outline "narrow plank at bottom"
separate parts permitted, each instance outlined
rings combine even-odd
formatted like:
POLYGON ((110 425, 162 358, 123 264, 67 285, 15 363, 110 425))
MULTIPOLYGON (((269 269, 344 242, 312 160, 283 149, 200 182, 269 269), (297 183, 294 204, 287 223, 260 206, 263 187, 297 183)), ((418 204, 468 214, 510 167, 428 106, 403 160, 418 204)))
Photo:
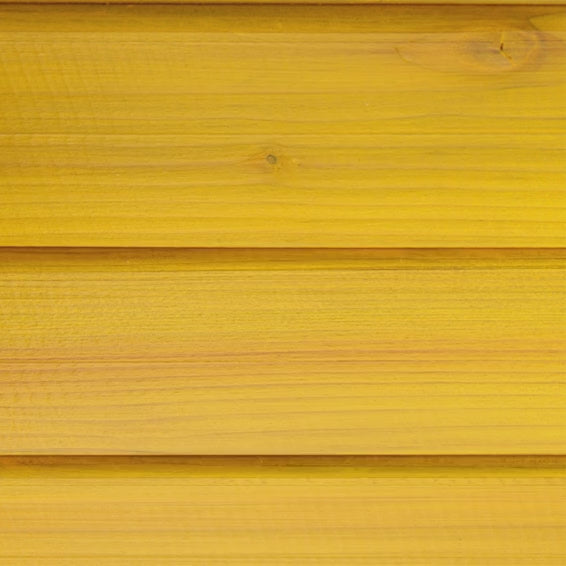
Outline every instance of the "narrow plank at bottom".
POLYGON ((14 250, 0 251, 0 453, 9 454, 445 454, 495 454, 566 453, 566 354, 566 263, 563 250, 427 250, 241 250, 14 250))
POLYGON ((540 459, 524 467, 503 461, 486 467, 472 461, 463 466, 431 465, 417 461, 380 464, 379 459, 362 461, 287 462, 236 461, 220 460, 217 464, 172 458, 164 461, 124 458, 89 464, 89 458, 76 463, 45 460, 0 464, 0 534, 0 560, 10 565, 101 564, 209 564, 456 565, 564 565, 566 558, 566 468, 558 459, 540 459))

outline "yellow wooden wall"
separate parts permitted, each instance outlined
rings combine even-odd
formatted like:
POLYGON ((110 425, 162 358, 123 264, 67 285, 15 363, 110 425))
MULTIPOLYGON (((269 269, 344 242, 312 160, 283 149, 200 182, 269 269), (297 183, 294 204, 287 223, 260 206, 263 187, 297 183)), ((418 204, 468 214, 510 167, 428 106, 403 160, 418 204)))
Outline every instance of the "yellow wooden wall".
POLYGON ((269 4, 255 4, 0 3, 0 563, 8 565, 270 565, 564 565, 566 557, 566 9, 557 2, 489 5, 404 3, 335 5, 269 4))

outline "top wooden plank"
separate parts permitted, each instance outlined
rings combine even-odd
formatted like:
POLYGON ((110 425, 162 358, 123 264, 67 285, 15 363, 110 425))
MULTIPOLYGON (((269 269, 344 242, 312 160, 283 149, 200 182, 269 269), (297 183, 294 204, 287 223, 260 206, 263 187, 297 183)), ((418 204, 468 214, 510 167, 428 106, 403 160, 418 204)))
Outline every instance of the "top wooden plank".
POLYGON ((4 5, 0 15, 0 246, 258 247, 566 247, 566 11, 559 7, 393 6, 188 6, 4 5))

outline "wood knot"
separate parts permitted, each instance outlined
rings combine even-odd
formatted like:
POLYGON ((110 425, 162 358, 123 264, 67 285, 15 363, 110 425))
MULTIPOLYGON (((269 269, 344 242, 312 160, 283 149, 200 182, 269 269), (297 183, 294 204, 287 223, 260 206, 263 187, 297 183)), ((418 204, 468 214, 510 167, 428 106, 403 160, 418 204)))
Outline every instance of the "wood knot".
POLYGON ((486 34, 481 41, 472 41, 467 44, 467 51, 472 59, 472 63, 478 71, 494 72, 519 69, 524 67, 530 62, 534 62, 539 49, 539 41, 537 32, 518 30, 513 30, 500 33, 486 34))
POLYGON ((446 35, 443 42, 438 36, 433 37, 425 36, 414 42, 397 48, 398 55, 405 61, 427 68, 445 72, 484 73, 497 73, 517 70, 537 63, 540 50, 540 35, 537 31, 517 29, 501 32, 488 30, 481 32, 465 32, 446 35))

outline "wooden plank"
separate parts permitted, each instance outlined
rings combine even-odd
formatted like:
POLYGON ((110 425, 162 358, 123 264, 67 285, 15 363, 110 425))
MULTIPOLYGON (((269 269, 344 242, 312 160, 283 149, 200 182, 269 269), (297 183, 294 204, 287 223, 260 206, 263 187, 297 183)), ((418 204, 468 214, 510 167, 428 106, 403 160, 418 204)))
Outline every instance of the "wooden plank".
POLYGON ((566 245, 566 184, 565 153, 566 13, 563 7, 391 6, 191 6, 2 5, 0 15, 0 245, 29 246, 416 247, 557 247, 566 245))
POLYGON ((271 464, 244 461, 222 462, 218 465, 171 459, 163 462, 128 458, 108 461, 64 461, 49 459, 0 464, 0 497, 2 501, 0 559, 11 565, 124 564, 180 564, 203 565, 227 564, 438 565, 562 565, 566 560, 566 471, 563 462, 539 460, 535 468, 518 466, 458 467, 452 469, 418 464, 382 465, 378 462, 346 463, 338 461, 314 464, 290 461, 271 464))
POLYGON ((447 454, 566 454, 565 370, 566 366, 566 252, 562 250, 100 250, 13 250, 0 251, 0 391, 1 421, 0 452, 6 454, 447 454))

